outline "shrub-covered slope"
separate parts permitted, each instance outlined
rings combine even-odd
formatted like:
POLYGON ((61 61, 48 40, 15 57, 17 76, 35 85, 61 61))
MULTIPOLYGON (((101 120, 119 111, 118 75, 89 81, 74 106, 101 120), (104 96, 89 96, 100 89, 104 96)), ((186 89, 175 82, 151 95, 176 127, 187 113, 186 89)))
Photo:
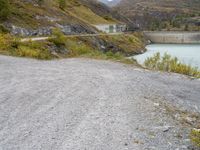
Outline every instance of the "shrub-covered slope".
MULTIPOLYGON (((45 27, 48 33, 49 28, 54 27, 58 27, 63 28, 66 26, 70 26, 72 31, 73 30, 77 32, 84 32, 91 33, 96 31, 94 27, 93 28, 93 24, 101 24, 117 22, 117 20, 110 17, 110 19, 109 20, 100 15, 94 11, 96 9, 91 9, 86 5, 83 4, 82 0, 67 0, 65 4, 63 4, 63 8, 61 8, 59 3, 58 1, 50 0, 42 0, 38 1, 30 0, 3 0, 6 1, 10 1, 10 14, 7 18, 7 20, 0 19, 2 24, 7 28, 11 29, 13 26, 20 27, 18 30, 20 30, 20 28, 32 29, 36 29, 41 28, 39 29, 44 30, 45 27)), ((94 4, 91 4, 91 8, 92 6, 94 4)), ((17 32, 17 30, 14 31, 17 32)))
MULTIPOLYGON (((20 56, 37 58, 42 59, 50 59, 56 57, 66 57, 87 55, 97 55, 102 54, 104 55, 108 53, 110 55, 114 54, 127 55, 125 56, 143 52, 144 46, 141 34, 129 35, 101 36, 68 38, 58 32, 60 34, 53 34, 54 40, 39 42, 30 42, 22 43, 18 38, 22 36, 51 36, 53 31, 58 28, 66 34, 75 34, 96 33, 98 32, 94 25, 97 24, 107 24, 121 22, 116 18, 112 17, 113 13, 110 8, 96 1, 90 0, 89 1, 83 0, 66 0, 66 4, 62 1, 46 0, 10 0, 9 13, 4 19, 1 19, 0 28, 0 46, 1 44, 0 53, 2 54, 20 56), (10 35, 15 35, 15 37, 10 35)), ((0 0, 1 1, 9 1, 7 0, 0 0)))
POLYGON ((164 28, 164 29, 173 30, 200 30, 198 27, 200 24, 200 1, 198 0, 123 0, 113 9, 118 11, 123 15, 127 17, 132 21, 132 25, 135 27, 142 29, 146 29, 157 30, 164 28))

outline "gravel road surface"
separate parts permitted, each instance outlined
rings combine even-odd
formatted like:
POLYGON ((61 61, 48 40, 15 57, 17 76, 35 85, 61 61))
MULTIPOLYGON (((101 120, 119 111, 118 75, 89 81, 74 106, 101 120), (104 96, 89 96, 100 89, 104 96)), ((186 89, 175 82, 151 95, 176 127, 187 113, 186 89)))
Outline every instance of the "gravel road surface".
MULTIPOLYGON (((200 81, 196 79, 190 79, 181 75, 156 72, 144 70, 136 67, 113 62, 78 58, 61 60, 46 61, 42 61, 4 56, 0 56, 0 150, 188 150, 191 146, 188 136, 189 130, 181 121, 173 117, 177 112, 176 116, 180 115, 177 110, 172 113, 165 106, 174 106, 178 109, 196 112, 200 112, 200 81)), ((190 121, 194 118, 189 118, 190 121)))

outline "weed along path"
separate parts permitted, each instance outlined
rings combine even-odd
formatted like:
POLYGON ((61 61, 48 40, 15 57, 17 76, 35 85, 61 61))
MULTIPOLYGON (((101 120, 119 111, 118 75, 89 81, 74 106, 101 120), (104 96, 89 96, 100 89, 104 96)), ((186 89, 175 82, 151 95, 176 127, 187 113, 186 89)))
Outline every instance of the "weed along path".
POLYGON ((42 61, 4 56, 0 56, 0 150, 40 150, 101 150, 143 150, 147 149, 156 150, 176 150, 174 149, 186 150, 191 148, 191 144, 188 135, 192 126, 197 120, 197 114, 184 113, 179 110, 186 110, 196 112, 200 112, 200 81, 195 79, 190 79, 182 75, 163 73, 148 71, 128 65, 113 62, 97 60, 75 58, 71 59, 47 61, 42 61))

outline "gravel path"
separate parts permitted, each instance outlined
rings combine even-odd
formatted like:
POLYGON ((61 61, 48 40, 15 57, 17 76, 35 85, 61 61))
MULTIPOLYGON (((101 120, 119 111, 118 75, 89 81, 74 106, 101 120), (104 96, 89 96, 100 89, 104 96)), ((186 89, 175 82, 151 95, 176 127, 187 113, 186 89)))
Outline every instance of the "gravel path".
MULTIPOLYGON (((188 128, 172 115, 166 107, 173 105, 180 109, 189 110, 195 112, 200 112, 200 81, 188 79, 187 77, 180 75, 163 73, 148 71, 131 66, 113 62, 85 59, 71 59, 48 61, 42 61, 4 56, 0 56, 0 150, 103 150, 183 150, 189 149, 190 145, 188 138, 188 128)), ((176 116, 180 115, 176 110, 176 116)))
MULTIPOLYGON (((114 36, 119 35, 123 35, 126 33, 100 33, 102 34, 99 33, 97 34, 81 34, 69 35, 65 35, 65 37, 72 37, 70 38, 75 37, 91 37, 106 36, 114 36)), ((49 39, 51 37, 34 37, 30 38, 22 38, 21 41, 22 42, 37 41, 44 41, 49 39)))

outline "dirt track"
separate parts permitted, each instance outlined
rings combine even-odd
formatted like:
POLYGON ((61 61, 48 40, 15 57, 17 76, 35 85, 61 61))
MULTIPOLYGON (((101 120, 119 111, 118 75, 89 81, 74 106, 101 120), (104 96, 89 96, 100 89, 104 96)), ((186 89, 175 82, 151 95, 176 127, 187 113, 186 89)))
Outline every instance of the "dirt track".
POLYGON ((0 150, 40 150, 38 149, 47 150, 113 150, 174 150, 178 148, 181 150, 187 149, 190 145, 188 138, 188 134, 189 130, 178 121, 171 116, 164 107, 163 103, 167 103, 175 106, 180 109, 191 110, 195 112, 200 112, 200 81, 188 79, 187 77, 180 75, 147 71, 135 67, 107 61, 102 61, 86 59, 71 59, 48 61, 42 61, 4 56, 0 56, 0 150))

